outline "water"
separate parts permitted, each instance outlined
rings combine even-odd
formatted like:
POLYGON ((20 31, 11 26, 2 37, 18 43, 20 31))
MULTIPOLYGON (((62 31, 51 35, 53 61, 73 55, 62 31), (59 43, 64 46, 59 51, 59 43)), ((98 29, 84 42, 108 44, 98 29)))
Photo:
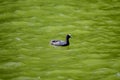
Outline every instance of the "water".
POLYGON ((118 0, 105 0, 107 1, 101 0, 96 1, 82 0, 78 1, 73 0, 67 1, 60 0, 55 0, 51 1, 47 0, 42 1, 36 0, 16 0, 18 1, 11 0, 6 1, 1 1, 0 6, 1 11, 0 18, 0 73, 0 80, 120 80, 119 72, 120 74, 120 52, 119 48, 120 48, 119 21, 119 15, 120 11, 119 10, 120 4, 118 0), (56 39, 65 40, 65 35, 71 33, 72 37, 69 42, 71 43, 69 47, 52 47, 49 43, 52 39, 56 39))

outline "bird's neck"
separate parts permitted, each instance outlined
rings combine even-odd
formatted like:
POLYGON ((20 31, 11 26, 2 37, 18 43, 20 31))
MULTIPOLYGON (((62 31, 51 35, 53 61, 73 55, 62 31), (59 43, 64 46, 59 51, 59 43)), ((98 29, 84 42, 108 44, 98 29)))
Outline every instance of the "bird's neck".
POLYGON ((69 43, 69 38, 66 38, 66 41, 68 45, 69 43))

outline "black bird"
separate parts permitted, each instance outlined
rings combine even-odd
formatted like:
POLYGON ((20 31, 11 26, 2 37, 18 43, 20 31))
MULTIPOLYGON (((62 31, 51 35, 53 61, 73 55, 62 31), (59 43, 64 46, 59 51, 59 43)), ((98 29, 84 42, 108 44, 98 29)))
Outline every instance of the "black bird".
POLYGON ((66 36, 66 41, 58 40, 51 40, 50 44, 51 42, 51 45, 58 46, 69 46, 70 45, 69 38, 71 38, 71 36, 72 35, 68 34, 66 36))

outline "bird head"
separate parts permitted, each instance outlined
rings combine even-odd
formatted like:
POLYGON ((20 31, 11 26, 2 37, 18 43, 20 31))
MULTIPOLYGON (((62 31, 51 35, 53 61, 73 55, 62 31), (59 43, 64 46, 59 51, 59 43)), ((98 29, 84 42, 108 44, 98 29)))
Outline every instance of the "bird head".
POLYGON ((71 34, 67 34, 67 38, 71 38, 71 34))

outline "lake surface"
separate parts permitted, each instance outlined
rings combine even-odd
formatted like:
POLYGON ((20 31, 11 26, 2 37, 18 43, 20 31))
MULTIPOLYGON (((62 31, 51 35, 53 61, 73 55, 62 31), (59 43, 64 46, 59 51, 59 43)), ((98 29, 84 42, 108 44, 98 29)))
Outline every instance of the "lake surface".
POLYGON ((0 0, 0 80, 120 80, 120 21, 120 0, 10 0, 4 1, 6 0, 0 0), (66 47, 55 47, 50 45, 50 42, 52 39, 65 40, 66 34, 71 34, 72 38, 70 40, 70 46, 66 47))

